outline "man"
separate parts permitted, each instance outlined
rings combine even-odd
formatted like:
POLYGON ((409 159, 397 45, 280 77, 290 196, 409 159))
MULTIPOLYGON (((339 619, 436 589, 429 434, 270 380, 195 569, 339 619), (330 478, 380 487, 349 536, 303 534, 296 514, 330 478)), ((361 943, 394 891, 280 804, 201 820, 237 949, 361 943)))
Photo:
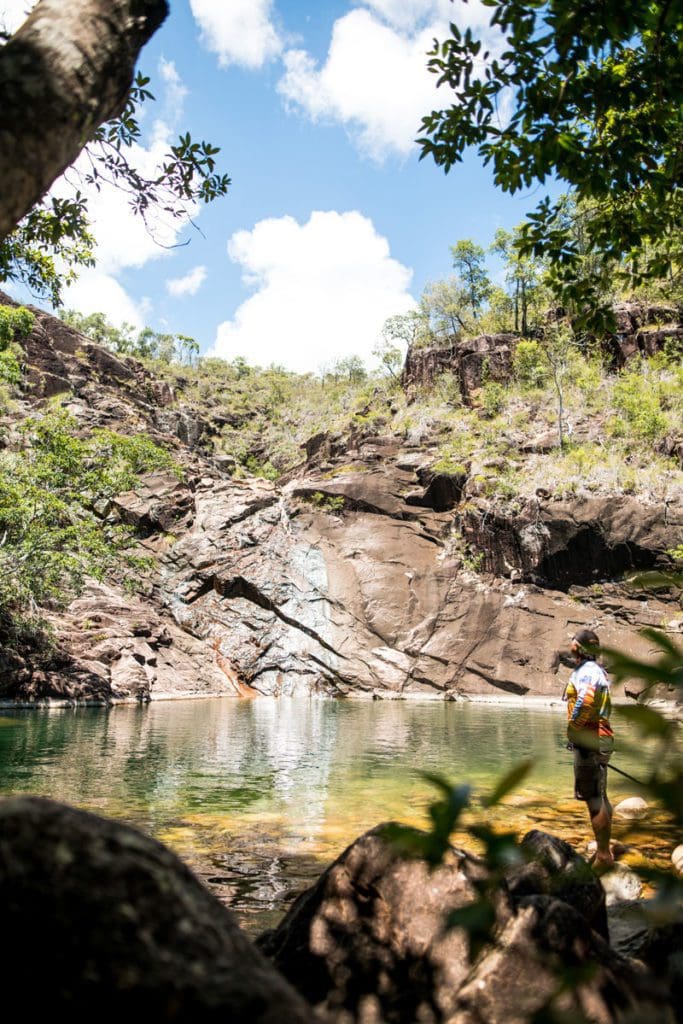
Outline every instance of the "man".
POLYGON ((606 675, 595 659, 599 645, 598 635, 590 629, 581 629, 574 635, 571 645, 572 658, 577 665, 570 678, 565 691, 568 715, 568 741, 574 752, 575 797, 587 803, 592 828, 597 844, 594 866, 598 871, 606 870, 615 863, 610 847, 612 811, 606 792, 607 765, 614 746, 614 735, 609 721, 611 709, 610 683, 606 675))

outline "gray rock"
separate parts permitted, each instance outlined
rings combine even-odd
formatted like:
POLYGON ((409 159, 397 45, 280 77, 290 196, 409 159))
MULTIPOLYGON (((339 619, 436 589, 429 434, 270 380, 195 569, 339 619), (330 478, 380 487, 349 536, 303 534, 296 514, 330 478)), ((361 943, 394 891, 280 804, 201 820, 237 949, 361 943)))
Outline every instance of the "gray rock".
POLYGON ((257 942, 287 979, 327 1019, 351 1022, 389 1021, 410 1023, 442 1020, 452 1011, 454 995, 470 969, 467 945, 460 929, 443 932, 444 914, 473 900, 472 879, 483 873, 476 861, 454 850, 443 865, 431 874, 425 863, 400 856, 373 830, 360 837, 325 871, 315 886, 298 899, 277 929, 266 934, 257 942))

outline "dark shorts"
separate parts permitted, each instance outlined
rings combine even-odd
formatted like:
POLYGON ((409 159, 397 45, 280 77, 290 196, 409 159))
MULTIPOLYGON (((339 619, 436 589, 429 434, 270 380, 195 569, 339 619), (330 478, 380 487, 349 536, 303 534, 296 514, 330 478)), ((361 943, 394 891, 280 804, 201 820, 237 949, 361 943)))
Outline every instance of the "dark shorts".
POLYGON ((606 787, 607 765, 612 752, 601 752, 574 746, 575 798, 581 800, 598 805, 606 798, 606 787))

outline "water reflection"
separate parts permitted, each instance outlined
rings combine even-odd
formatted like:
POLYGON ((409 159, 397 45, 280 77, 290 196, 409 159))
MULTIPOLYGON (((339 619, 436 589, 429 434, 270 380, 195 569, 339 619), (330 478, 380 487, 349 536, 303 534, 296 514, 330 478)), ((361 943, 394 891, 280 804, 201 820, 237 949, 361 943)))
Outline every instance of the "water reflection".
MULTIPOLYGON (((252 701, 218 700, 158 703, 151 706, 7 713, 0 734, 0 792, 35 792, 120 818, 153 834, 176 849, 239 914, 254 931, 276 920, 286 903, 361 831, 390 818, 422 824, 425 805, 433 795, 421 772, 441 773, 454 781, 469 780, 481 794, 509 767, 532 754, 537 767, 525 784, 497 813, 500 826, 551 828, 572 842, 588 839, 584 808, 573 800, 570 756, 564 749, 564 708, 514 707, 445 703, 333 701, 307 698, 261 699, 252 701)), ((610 776, 611 792, 618 797, 634 791, 627 781, 610 776)), ((620 765, 638 775, 644 767, 621 755, 620 765)))

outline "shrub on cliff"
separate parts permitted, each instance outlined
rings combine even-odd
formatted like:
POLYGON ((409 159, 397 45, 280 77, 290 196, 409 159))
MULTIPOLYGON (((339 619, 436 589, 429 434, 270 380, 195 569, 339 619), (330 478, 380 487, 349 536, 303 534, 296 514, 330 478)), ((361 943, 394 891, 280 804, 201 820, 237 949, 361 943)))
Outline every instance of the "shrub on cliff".
POLYGON ((22 447, 0 453, 0 620, 6 620, 49 602, 60 604, 81 587, 87 575, 100 579, 108 569, 123 562, 140 569, 131 530, 107 516, 109 498, 132 487, 142 472, 173 466, 170 455, 143 436, 125 437, 108 430, 97 430, 84 439, 76 434, 76 421, 62 409, 26 420, 21 428, 22 447))
POLYGON ((24 307, 15 307, 0 305, 0 414, 6 410, 9 400, 9 393, 7 389, 16 386, 21 378, 21 372, 20 363, 21 351, 16 344, 16 339, 25 337, 30 333, 35 319, 32 313, 24 307))

